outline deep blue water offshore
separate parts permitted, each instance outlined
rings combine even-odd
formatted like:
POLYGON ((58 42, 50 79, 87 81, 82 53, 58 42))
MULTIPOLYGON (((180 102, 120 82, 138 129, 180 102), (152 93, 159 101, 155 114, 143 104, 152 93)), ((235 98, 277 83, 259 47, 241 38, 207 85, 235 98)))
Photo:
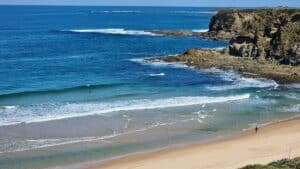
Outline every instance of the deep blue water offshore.
MULTIPOLYGON (((128 101, 134 98, 159 98, 181 96, 200 95, 200 91, 195 94, 194 90, 201 90, 202 86, 219 83, 222 79, 209 76, 199 76, 197 72, 167 67, 154 67, 142 65, 131 60, 133 59, 169 55, 183 52, 189 48, 201 47, 210 48, 226 46, 226 42, 216 42, 198 39, 194 37, 170 37, 154 35, 143 31, 158 29, 184 29, 188 30, 201 29, 207 29, 211 14, 198 12, 199 10, 205 12, 210 9, 177 8, 86 7, 44 7, 2 6, 0 12, 1 21, 0 30, 0 41, 1 45, 0 52, 1 71, 0 106, 21 106, 27 110, 26 106, 46 104, 57 104, 76 103, 112 101, 124 100, 128 101)), ((37 121, 45 116, 53 116, 50 112, 43 115, 29 110, 26 114, 20 112, 12 116, 8 113, 0 117, 0 124, 6 124, 31 121, 37 121)), ((67 116, 77 115, 71 111, 63 113, 67 116)), ((57 112, 53 118, 59 118, 61 114, 57 112)))
MULTIPOLYGON (((185 138, 199 138, 208 131, 217 135, 234 131, 239 131, 256 123, 263 123, 296 115, 300 110, 300 97, 299 84, 287 85, 282 86, 271 80, 244 78, 234 72, 226 72, 216 69, 198 70, 187 67, 182 64, 168 64, 160 62, 146 62, 145 58, 180 54, 190 48, 223 48, 229 43, 225 41, 213 41, 192 37, 182 37, 162 36, 147 32, 154 29, 165 30, 176 30, 207 31, 213 8, 129 7, 72 7, 40 6, 0 6, 0 147, 0 165, 7 166, 13 164, 13 159, 1 158, 1 154, 9 152, 21 152, 25 150, 32 150, 61 145, 67 145, 76 142, 84 142, 108 139, 130 133, 150 131, 156 133, 153 142, 146 140, 154 147, 160 147, 153 143, 165 138, 158 130, 162 127, 178 126, 184 128, 177 132, 172 131, 175 136, 184 130, 185 138), (76 124, 85 125, 86 119, 91 116, 99 119, 93 126, 93 132, 87 132, 76 124), (64 131, 55 130, 56 120, 61 120, 64 131), (82 122, 73 122, 66 127, 65 124, 75 118, 82 122), (28 125, 28 130, 26 136, 21 128, 28 125), (70 125, 76 128, 78 134, 69 129, 70 125)), ((107 157, 99 152, 95 157, 107 157)), ((125 153, 137 151, 131 147, 131 151, 126 149, 125 153)), ((104 152, 112 152, 107 147, 104 152)), ((164 146, 170 145, 162 140, 164 146)))

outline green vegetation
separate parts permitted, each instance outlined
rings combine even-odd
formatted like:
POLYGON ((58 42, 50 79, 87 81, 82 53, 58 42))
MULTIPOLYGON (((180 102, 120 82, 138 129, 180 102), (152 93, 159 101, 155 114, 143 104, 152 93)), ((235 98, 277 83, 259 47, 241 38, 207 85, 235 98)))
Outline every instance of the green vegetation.
POLYGON ((251 165, 241 168, 242 169, 300 169, 300 156, 299 158, 291 159, 285 159, 270 163, 271 164, 265 165, 251 165))

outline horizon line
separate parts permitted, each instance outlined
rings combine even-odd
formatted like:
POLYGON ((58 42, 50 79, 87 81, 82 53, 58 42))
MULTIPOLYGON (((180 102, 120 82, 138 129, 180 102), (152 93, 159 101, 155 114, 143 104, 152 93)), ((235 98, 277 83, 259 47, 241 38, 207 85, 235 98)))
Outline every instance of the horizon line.
POLYGON ((83 5, 78 5, 64 4, 66 5, 58 4, 0 4, 0 6, 53 6, 70 7, 186 7, 195 8, 199 7, 216 8, 274 8, 278 7, 291 8, 300 8, 298 7, 284 6, 246 6, 188 6, 180 5, 182 6, 172 5, 169 6, 165 5, 87 5, 81 4, 83 5))

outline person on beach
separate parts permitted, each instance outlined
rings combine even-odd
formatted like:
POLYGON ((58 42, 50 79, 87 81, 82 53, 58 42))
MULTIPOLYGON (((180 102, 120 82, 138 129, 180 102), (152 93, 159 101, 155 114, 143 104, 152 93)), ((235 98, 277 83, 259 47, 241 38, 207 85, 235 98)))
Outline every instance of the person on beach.
POLYGON ((258 126, 255 127, 255 131, 257 134, 258 130, 258 126))

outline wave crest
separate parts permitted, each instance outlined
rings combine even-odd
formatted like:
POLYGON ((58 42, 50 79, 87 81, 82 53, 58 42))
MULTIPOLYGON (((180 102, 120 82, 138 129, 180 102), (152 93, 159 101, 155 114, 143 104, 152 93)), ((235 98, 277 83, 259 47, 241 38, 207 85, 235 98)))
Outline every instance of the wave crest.
POLYGON ((62 105, 46 105, 24 106, 19 106, 14 109, 5 109, 1 112, 4 116, 0 117, 0 121, 1 125, 8 125, 17 124, 23 122, 38 122, 76 117, 109 113, 113 112, 126 111, 146 110, 179 107, 196 105, 218 103, 228 102, 246 99, 250 98, 250 94, 245 94, 241 95, 235 95, 218 97, 198 96, 190 96, 176 97, 160 99, 150 99, 130 100, 126 100, 113 102, 79 103, 70 103, 62 105), (39 112, 43 112, 43 114, 37 113, 39 112))
POLYGON ((218 69, 214 68, 210 68, 212 69, 207 69, 202 71, 205 72, 212 73, 219 77, 228 82, 230 82, 232 83, 228 85, 214 86, 207 86, 206 88, 210 90, 220 91, 227 90, 237 89, 248 88, 272 88, 270 87, 277 88, 279 85, 273 80, 261 78, 248 78, 244 77, 240 74, 236 72, 232 71, 225 71, 218 69))
POLYGON ((165 76, 165 73, 160 73, 154 74, 156 73, 152 73, 148 75, 153 77, 157 76, 165 76))
MULTIPOLYGON (((71 92, 85 91, 89 90, 98 89, 106 89, 115 88, 127 85, 129 85, 127 84, 134 85, 130 83, 112 83, 110 84, 92 84, 94 85, 89 84, 67 88, 58 89, 54 89, 35 91, 28 91, 12 93, 4 94, 0 95, 0 99, 3 99, 15 97, 21 97, 37 95, 50 94, 55 94, 71 92)), ((11 106, 6 106, 6 109, 9 109, 10 107, 11 106)))
POLYGON ((208 29, 194 29, 196 30, 192 30, 192 32, 200 33, 207 32, 210 30, 208 29))
MULTIPOLYGON (((129 59, 129 61, 137 63, 143 65, 158 67, 164 67, 181 68, 189 68, 189 66, 188 66, 182 62, 166 62, 160 59, 152 58, 131 58, 133 59, 129 59)), ((171 56, 177 56, 175 55, 168 55, 171 56)))
POLYGON ((91 13, 142 13, 142 11, 134 10, 113 10, 109 11, 108 10, 104 11, 91 11, 91 13))
POLYGON ((83 33, 93 33, 104 34, 121 35, 127 35, 144 36, 160 36, 162 35, 155 34, 151 32, 140 30, 130 30, 115 28, 110 28, 108 29, 79 29, 63 30, 63 32, 83 33))

